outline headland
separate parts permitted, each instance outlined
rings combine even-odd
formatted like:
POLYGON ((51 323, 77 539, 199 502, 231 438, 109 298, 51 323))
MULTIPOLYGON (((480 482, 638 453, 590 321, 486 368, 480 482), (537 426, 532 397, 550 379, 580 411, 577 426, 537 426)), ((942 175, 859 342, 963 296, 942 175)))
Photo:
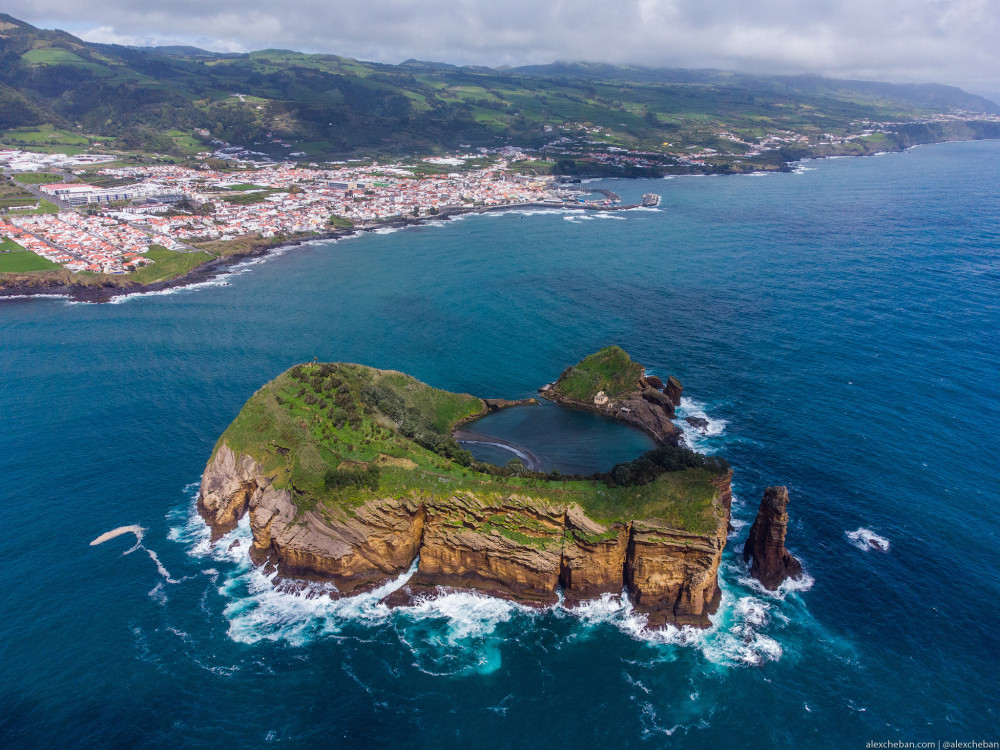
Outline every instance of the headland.
MULTIPOLYGON (((438 390, 402 373, 343 363, 299 364, 258 390, 219 439, 202 479, 197 507, 217 537, 248 513, 254 540, 250 555, 259 564, 273 567, 282 581, 317 580, 332 582, 340 596, 373 589, 417 564, 416 573, 386 603, 393 606, 436 593, 440 587, 478 591, 537 606, 553 605, 561 594, 569 604, 624 590, 652 627, 668 624, 706 627, 719 602, 718 570, 729 524, 732 474, 725 462, 697 454, 665 438, 656 449, 606 473, 579 478, 479 463, 455 441, 454 430, 495 408, 516 404, 438 390)), ((642 368, 616 347, 598 353, 577 366, 587 373, 594 360, 604 363, 603 373, 613 381, 626 380, 642 368)))

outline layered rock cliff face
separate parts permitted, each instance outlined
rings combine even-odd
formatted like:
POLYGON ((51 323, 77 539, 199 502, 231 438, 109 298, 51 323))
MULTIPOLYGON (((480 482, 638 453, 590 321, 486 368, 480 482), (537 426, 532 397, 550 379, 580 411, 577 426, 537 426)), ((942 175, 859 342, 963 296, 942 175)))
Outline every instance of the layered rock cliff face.
POLYGON ((609 346, 568 369, 552 388, 567 399, 604 396, 611 416, 644 428, 661 446, 604 474, 583 478, 479 463, 454 440, 456 427, 488 412, 534 401, 489 400, 435 389, 407 375, 346 363, 312 363, 294 366, 254 393, 220 439, 203 477, 197 506, 217 538, 248 514, 254 541, 250 551, 255 563, 275 566, 283 579, 316 579, 332 582, 341 595, 372 589, 418 565, 405 587, 394 592, 386 603, 402 603, 442 587, 477 590, 531 604, 550 605, 562 595, 569 604, 625 590, 652 626, 666 624, 706 626, 719 601, 718 570, 730 517, 730 472, 726 464, 675 445, 678 432, 669 421, 680 389, 672 378, 661 390, 621 348, 609 346))
POLYGON ((775 590, 788 578, 799 578, 802 574, 802 565, 785 548, 788 518, 787 507, 789 500, 787 488, 782 486, 773 486, 766 489, 756 517, 743 550, 744 562, 751 562, 751 576, 757 579, 769 590, 775 590))
POLYGON ((730 474, 714 478, 716 527, 708 535, 685 532, 656 519, 604 525, 592 519, 576 503, 564 504, 521 495, 483 498, 467 491, 432 498, 413 491, 407 498, 374 498, 354 508, 300 509, 289 491, 277 488, 252 457, 236 454, 223 442, 204 473, 197 507, 217 536, 229 530, 248 511, 254 539, 251 554, 257 564, 273 563, 283 577, 332 581, 342 595, 370 589, 406 571, 419 556, 418 569, 405 588, 390 599, 398 604, 440 586, 476 590, 542 606, 556 602, 560 588, 568 605, 626 588, 637 610, 647 614, 650 627, 665 624, 707 626, 719 602, 718 568, 725 542, 731 502, 730 474))

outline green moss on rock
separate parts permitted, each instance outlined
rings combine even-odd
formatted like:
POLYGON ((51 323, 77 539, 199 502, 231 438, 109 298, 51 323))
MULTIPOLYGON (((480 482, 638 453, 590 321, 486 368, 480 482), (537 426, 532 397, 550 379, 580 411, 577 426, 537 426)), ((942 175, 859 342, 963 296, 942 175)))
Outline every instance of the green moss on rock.
MULTIPOLYGON (((531 506, 542 503, 563 507, 577 502, 589 516, 607 523, 654 517, 693 533, 711 533, 719 523, 713 472, 700 468, 668 473, 640 487, 616 487, 594 478, 559 481, 527 476, 507 476, 478 471, 469 454, 454 441, 452 433, 458 424, 487 411, 482 399, 433 388, 403 373, 344 363, 298 364, 264 386, 251 397, 217 443, 256 460, 277 488, 290 490, 295 503, 303 510, 348 511, 375 497, 442 499, 465 495, 484 507, 514 504, 529 511, 490 518, 490 526, 510 538, 542 545, 551 543, 549 531, 530 514, 531 506)), ((607 392, 635 384, 643 372, 619 347, 611 347, 587 358, 576 369, 583 373, 574 381, 607 392)))
POLYGON ((637 390, 643 374, 643 366, 634 362, 624 350, 617 346, 609 346, 585 358, 580 363, 564 371, 553 387, 555 391, 564 396, 575 400, 590 403, 599 392, 604 392, 610 399, 637 390))

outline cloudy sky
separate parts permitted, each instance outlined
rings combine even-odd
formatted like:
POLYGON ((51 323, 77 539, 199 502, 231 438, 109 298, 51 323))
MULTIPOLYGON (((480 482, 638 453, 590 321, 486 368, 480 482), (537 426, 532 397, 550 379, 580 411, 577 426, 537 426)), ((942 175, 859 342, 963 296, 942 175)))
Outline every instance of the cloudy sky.
POLYGON ((581 60, 662 66, 713 67, 763 73, 818 73, 831 76, 905 82, 935 82, 956 85, 997 99, 1000 90, 1000 0, 165 0, 107 0, 95 4, 56 0, 6 0, 4 11, 43 28, 60 28, 92 41, 132 44, 189 44, 222 51, 284 48, 396 63, 412 58, 464 64, 511 65, 581 60))

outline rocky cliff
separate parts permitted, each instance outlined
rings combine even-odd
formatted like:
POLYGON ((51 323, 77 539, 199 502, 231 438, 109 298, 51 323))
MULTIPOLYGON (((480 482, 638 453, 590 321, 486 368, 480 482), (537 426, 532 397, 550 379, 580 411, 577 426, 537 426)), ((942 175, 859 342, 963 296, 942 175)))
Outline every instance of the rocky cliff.
POLYGON ((354 509, 301 510, 293 501, 290 491, 274 488, 272 480, 249 455, 238 457, 223 443, 203 475, 198 507, 216 537, 234 527, 238 518, 248 511, 254 540, 250 555, 257 564, 273 563, 282 577, 332 581, 342 595, 370 589, 404 572, 419 558, 418 568, 405 590, 392 597, 398 604, 440 586, 476 590, 530 604, 550 605, 557 601, 559 588, 570 606, 606 593, 619 593, 625 588, 637 610, 647 613, 650 626, 670 624, 706 627, 719 602, 717 571, 725 544, 731 498, 729 474, 712 479, 717 524, 711 534, 685 532, 657 519, 604 524, 590 518, 578 505, 544 501, 525 495, 483 497, 464 492, 438 497, 373 498, 354 509))
POLYGON ((799 578, 802 574, 802 567, 798 560, 786 550, 785 543, 788 519, 787 508, 789 501, 787 488, 782 486, 773 486, 766 489, 756 517, 743 550, 744 562, 751 562, 750 575, 757 579, 769 590, 776 590, 786 578, 799 578))
POLYGON ((454 425, 486 410, 483 400, 436 390, 404 375, 351 365, 299 365, 258 391, 222 437, 203 475, 197 507, 218 538, 248 512, 254 540, 250 554, 257 563, 276 565, 281 578, 330 580, 342 595, 370 589, 418 565, 406 588, 393 594, 388 603, 400 603, 441 586, 482 591, 531 604, 548 605, 557 601, 560 590, 569 604, 626 589, 638 611, 647 613, 650 626, 666 624, 706 626, 719 601, 717 574, 729 522, 731 473, 713 464, 689 464, 673 470, 658 469, 635 485, 621 486, 602 479, 559 481, 542 475, 514 476, 506 469, 476 464, 449 437, 454 425))
POLYGON ((670 421, 675 418, 675 407, 679 406, 682 387, 676 377, 671 376, 665 385, 659 377, 643 375, 643 367, 634 361, 619 347, 613 346, 599 351, 564 371, 558 380, 539 389, 540 395, 555 402, 612 417, 644 431, 660 444, 678 445, 682 431, 670 421))

